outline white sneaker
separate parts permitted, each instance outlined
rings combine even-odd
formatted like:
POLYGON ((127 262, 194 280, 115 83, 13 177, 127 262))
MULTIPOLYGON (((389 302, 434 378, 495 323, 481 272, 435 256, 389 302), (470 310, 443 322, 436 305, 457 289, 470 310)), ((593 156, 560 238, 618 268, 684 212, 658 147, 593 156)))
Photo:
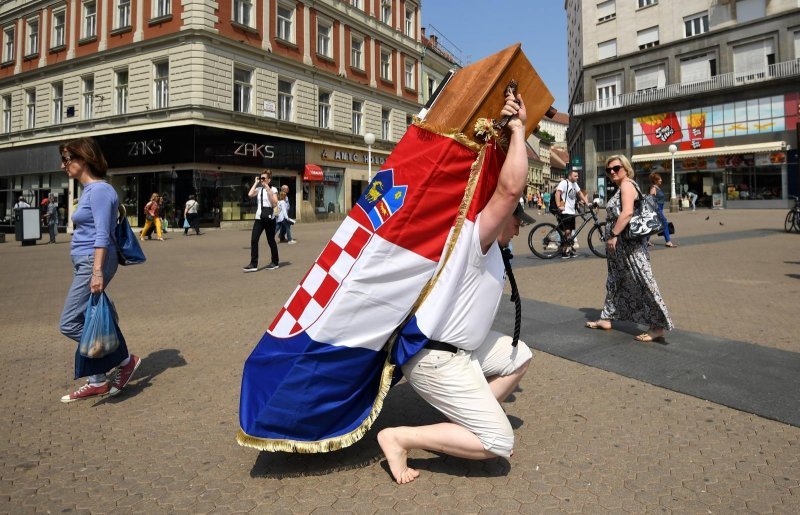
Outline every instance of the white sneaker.
POLYGON ((296 244, 297 242, 297 241, 293 239, 289 241, 288 240, 287 244, 296 244))

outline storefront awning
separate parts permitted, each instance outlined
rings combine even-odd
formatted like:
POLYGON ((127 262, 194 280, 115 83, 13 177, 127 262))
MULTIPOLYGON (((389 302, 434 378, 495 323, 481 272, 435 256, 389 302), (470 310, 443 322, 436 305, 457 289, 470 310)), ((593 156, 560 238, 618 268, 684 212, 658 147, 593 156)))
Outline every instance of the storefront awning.
POLYGON ((303 180, 308 181, 318 181, 320 182, 324 180, 324 175, 323 171, 321 167, 315 164, 305 164, 303 180))
MULTIPOLYGON (((758 153, 781 151, 786 149, 786 143, 782 141, 753 144, 708 148, 704 148, 693 150, 677 151, 674 156, 677 159, 683 159, 695 157, 711 157, 737 154, 758 153)), ((671 153, 667 152, 633 155, 631 161, 635 163, 644 162, 662 161, 669 160, 673 157, 671 153)))

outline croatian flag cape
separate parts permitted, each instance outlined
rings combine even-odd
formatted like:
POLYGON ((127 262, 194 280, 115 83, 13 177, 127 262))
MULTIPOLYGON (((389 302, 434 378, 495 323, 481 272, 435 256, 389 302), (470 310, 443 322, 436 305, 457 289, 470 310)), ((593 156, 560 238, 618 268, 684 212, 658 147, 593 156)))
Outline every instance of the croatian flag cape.
MULTIPOLYGON (((480 146, 456 134, 436 134, 417 122, 409 128, 387 161, 291 295, 245 363, 240 402, 240 429, 237 439, 240 444, 270 451, 325 452, 349 446, 364 435, 379 413, 395 369, 416 353, 427 341, 426 333, 420 329, 419 318, 425 309, 424 298, 436 282, 438 269, 453 253, 459 233, 468 230, 494 190, 505 153, 493 142, 480 146)), ((426 326, 433 328, 442 313, 425 313, 426 326)))

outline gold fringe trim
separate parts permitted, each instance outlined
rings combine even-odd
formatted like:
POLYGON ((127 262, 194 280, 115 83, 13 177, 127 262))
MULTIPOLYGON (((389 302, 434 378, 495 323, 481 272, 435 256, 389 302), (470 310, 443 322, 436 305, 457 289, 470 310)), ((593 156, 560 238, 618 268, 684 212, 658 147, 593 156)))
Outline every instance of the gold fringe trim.
POLYGON ((240 429, 236 438, 239 445, 272 452, 316 453, 336 451, 351 446, 363 437, 372 426, 382 409, 385 398, 389 390, 395 367, 389 360, 399 332, 414 314, 427 297, 440 276, 453 252, 466 218, 467 212, 472 202, 484 162, 488 145, 479 145, 453 129, 449 131, 439 131, 415 117, 414 124, 429 132, 453 139, 479 153, 470 169, 470 173, 464 195, 460 204, 454 229, 445 251, 445 256, 437 271, 426 284, 411 309, 407 318, 398 327, 386 343, 387 358, 384 364, 378 394, 368 417, 353 431, 337 437, 316 441, 301 441, 285 439, 269 439, 250 436, 240 429))
POLYGON ((480 152, 485 145, 483 145, 471 139, 463 133, 454 128, 434 126, 414 116, 412 124, 428 132, 444 137, 452 139, 464 146, 475 152, 480 152))
POLYGON ((354 430, 346 434, 337 437, 316 441, 301 441, 285 439, 272 439, 260 438, 248 435, 241 429, 238 432, 236 439, 240 445, 254 448, 264 451, 274 452, 278 451, 300 453, 315 453, 336 451, 350 446, 360 440, 372 426, 382 409, 385 398, 389 390, 395 366, 390 363, 388 355, 383 368, 377 397, 368 417, 354 430))

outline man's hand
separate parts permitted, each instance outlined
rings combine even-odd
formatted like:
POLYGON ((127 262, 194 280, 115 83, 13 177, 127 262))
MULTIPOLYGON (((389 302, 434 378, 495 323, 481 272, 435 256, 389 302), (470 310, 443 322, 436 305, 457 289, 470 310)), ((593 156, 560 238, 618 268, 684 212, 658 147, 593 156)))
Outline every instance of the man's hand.
POLYGON ((511 117, 507 125, 508 128, 512 130, 516 128, 524 128, 527 117, 525 106, 520 95, 515 95, 508 89, 506 97, 506 102, 501 112, 501 116, 509 116, 511 117))

